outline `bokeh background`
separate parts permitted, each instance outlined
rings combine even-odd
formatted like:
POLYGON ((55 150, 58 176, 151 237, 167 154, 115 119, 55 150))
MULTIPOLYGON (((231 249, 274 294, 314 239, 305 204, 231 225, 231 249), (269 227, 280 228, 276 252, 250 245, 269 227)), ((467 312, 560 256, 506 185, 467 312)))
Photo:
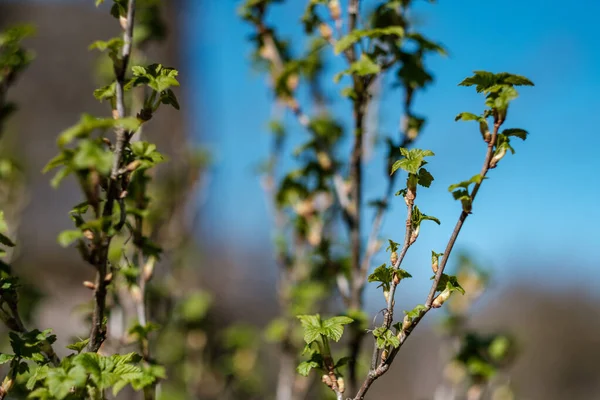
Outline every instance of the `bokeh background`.
MULTIPOLYGON (((515 72, 534 80, 536 88, 524 88, 511 111, 509 124, 529 130, 529 139, 491 175, 490 185, 483 187, 473 216, 462 231, 458 244, 492 273, 492 287, 478 304, 471 323, 483 329, 508 329, 519 339, 521 351, 510 373, 520 399, 600 399, 600 375, 596 361, 600 355, 600 268, 597 253, 600 249, 600 178, 600 138, 596 116, 600 107, 600 48, 598 44, 600 3, 594 0, 566 3, 555 0, 440 1, 433 5, 425 1, 415 8, 419 29, 448 48, 449 57, 432 57, 428 62, 436 82, 416 100, 415 110, 429 119, 417 146, 437 153, 430 169, 437 179, 431 189, 419 195, 420 202, 443 222, 420 237, 405 262, 414 279, 400 292, 399 306, 415 304, 428 292, 430 272, 411 269, 433 248, 444 246, 460 208, 447 192, 447 186, 478 171, 481 155, 469 125, 453 123, 457 112, 478 110, 482 99, 456 84, 476 69, 515 72)), ((151 134, 171 156, 189 142, 205 145, 213 160, 197 196, 198 223, 194 227, 195 240, 202 250, 194 261, 201 277, 197 283, 215 294, 220 326, 242 321, 261 327, 276 314, 276 268, 271 253, 272 220, 256 168, 268 155, 270 141, 266 126, 272 112, 272 99, 265 77, 250 67, 249 27, 236 16, 237 0, 164 0, 169 27, 169 40, 150 52, 180 70, 182 112, 163 112, 153 121, 151 134)), ((92 41, 113 36, 115 26, 105 10, 96 10, 92 0, 0 0, 0 28, 19 22, 30 22, 37 26, 37 36, 27 42, 36 53, 36 59, 9 95, 21 108, 12 120, 4 144, 26 164, 28 199, 20 225, 17 270, 44 298, 35 312, 41 325, 68 335, 82 328, 82 322, 68 311, 90 296, 80 283, 93 273, 79 261, 74 251, 57 246, 56 234, 70 225, 67 212, 78 196, 72 181, 66 190, 53 191, 41 169, 54 154, 56 134, 77 121, 81 112, 102 113, 107 110, 93 98, 95 55, 86 49, 92 41)), ((376 387, 373 398, 401 385, 405 399, 431 398, 439 370, 434 317, 405 345, 398 362, 376 387)), ((293 0, 269 16, 295 49, 302 49, 300 18, 305 2, 293 0)), ((382 96, 378 129, 385 133, 396 132, 400 94, 389 91, 382 96)), ((366 174, 366 199, 377 197, 384 180, 381 163, 374 159, 366 174)), ((401 237, 403 204, 396 203, 387 217, 382 237, 401 237)), ((367 292, 367 303, 372 313, 381 307, 380 295, 373 289, 367 292)), ((341 118, 349 112, 349 105, 341 101, 333 105, 334 114, 341 118)), ((304 134, 291 115, 285 118, 295 135, 304 134)), ((266 356, 263 368, 273 371, 278 367, 274 358, 266 356)), ((343 69, 331 56, 326 67, 332 72, 343 69)), ((341 89, 332 83, 323 87, 333 95, 341 89)))

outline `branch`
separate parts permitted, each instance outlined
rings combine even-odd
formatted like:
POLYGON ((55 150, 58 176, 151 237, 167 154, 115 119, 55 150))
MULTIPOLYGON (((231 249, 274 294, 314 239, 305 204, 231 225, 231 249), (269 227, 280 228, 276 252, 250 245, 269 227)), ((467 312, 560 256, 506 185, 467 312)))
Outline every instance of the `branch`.
MULTIPOLYGON (((94 262, 97 269, 97 274, 94 295, 94 309, 92 319, 92 327, 88 348, 89 352, 97 352, 106 338, 106 330, 104 322, 106 305, 107 287, 110 282, 106 280, 108 264, 108 250, 111 240, 110 235, 103 235, 96 240, 97 252, 94 262)), ((125 117, 125 105, 124 94, 125 76, 131 54, 135 13, 135 0, 129 0, 126 19, 123 26, 124 32, 123 37, 124 43, 121 62, 115 66, 116 82, 116 108, 113 112, 114 117, 118 119, 125 117)), ((103 217, 111 217, 115 201, 121 200, 122 190, 118 172, 122 162, 123 151, 130 137, 129 133, 122 127, 117 127, 116 132, 116 142, 114 150, 114 159, 111 171, 106 203, 103 212, 103 217)), ((120 206, 123 212, 124 206, 121 201, 120 206)), ((122 212, 121 219, 126 215, 122 212)), ((122 225, 122 220, 118 225, 122 225)))
MULTIPOLYGON (((437 271, 425 304, 425 308, 420 313, 417 317, 412 320, 410 326, 402 329, 399 334, 399 339, 400 343, 398 347, 392 350, 388 358, 382 361, 376 369, 370 371, 354 399, 355 400, 362 400, 366 394, 373 382, 387 372, 399 350, 415 328, 427 313, 433 308, 432 304, 435 299, 436 290, 443 273, 452 250, 463 225, 467 217, 471 213, 463 210, 460 215, 446 247, 442 261, 437 271)), ((502 120, 496 120, 494 126, 494 130, 487 144, 487 149, 485 159, 480 174, 484 178, 489 170, 499 129, 503 122, 502 120)), ((396 285, 392 282, 392 286, 388 300, 388 305, 385 322, 388 328, 393 320, 393 297, 396 285), (392 306, 390 309, 390 302, 392 306)), ((471 196, 473 202, 484 179, 475 184, 471 196)), ((406 246, 406 237, 405 244, 398 259, 394 266, 395 270, 399 266, 405 254, 406 246)), ((411 199, 407 199, 410 207, 411 199)), ((407 226, 407 233, 410 231, 407 226)))
MULTIPOLYGON (((374 217, 363 260, 359 277, 360 280, 358 284, 363 287, 366 283, 368 272, 372 257, 376 254, 379 249, 377 242, 387 207, 393 192, 394 183, 398 173, 393 174, 389 174, 386 191, 383 197, 382 203, 378 208, 374 217)), ((410 110, 414 99, 412 88, 406 88, 405 105, 404 103, 405 112, 404 116, 409 116, 412 114, 410 110)), ((401 142, 399 147, 406 148, 412 145, 416 137, 410 137, 406 131, 401 133, 401 142)))

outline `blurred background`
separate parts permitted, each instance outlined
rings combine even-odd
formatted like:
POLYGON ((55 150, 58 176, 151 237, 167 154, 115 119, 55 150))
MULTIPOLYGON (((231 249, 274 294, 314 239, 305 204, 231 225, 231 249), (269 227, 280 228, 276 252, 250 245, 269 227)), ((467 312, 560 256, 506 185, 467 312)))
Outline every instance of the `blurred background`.
MULTIPOLYGON (((595 363, 600 354, 599 251, 600 139, 594 113, 600 108, 597 90, 600 86, 599 1, 583 0, 570 4, 554 1, 442 1, 418 4, 414 16, 420 30, 444 44, 450 55, 427 60, 436 81, 416 100, 415 109, 429 120, 416 146, 437 153, 429 167, 436 179, 430 190, 419 193, 420 203, 443 222, 420 237, 404 263, 415 278, 398 293, 399 308, 409 309, 424 298, 429 288, 430 271, 413 268, 446 243, 460 209, 445 188, 479 170, 481 156, 470 125, 454 123, 456 113, 480 109, 481 98, 456 84, 476 70, 507 71, 528 76, 537 86, 523 89, 510 114, 510 125, 527 129, 531 136, 491 175, 490 184, 482 189, 473 217, 469 219, 456 244, 491 273, 490 288, 476 305, 469 323, 484 330, 508 330, 517 338, 520 353, 508 372, 518 399, 600 399, 600 374, 595 363)), ((203 146, 212 159, 194 196, 194 219, 188 230, 198 250, 187 260, 196 275, 192 283, 212 293, 211 323, 221 328, 240 321, 261 328, 277 314, 276 287, 277 271, 272 253, 272 219, 257 168, 268 157, 270 140, 266 127, 272 113, 272 97, 265 77, 251 67, 248 37, 253 30, 236 15, 237 0, 163 0, 168 30, 167 40, 148 49, 153 58, 180 70, 180 112, 161 110, 147 132, 173 160, 188 146, 203 146)), ((92 41, 113 36, 118 29, 104 7, 97 10, 92 0, 0 0, 0 29, 22 21, 36 25, 37 35, 26 42, 37 57, 8 95, 20 108, 7 126, 1 149, 22 161, 26 178, 26 194, 18 231, 19 250, 14 271, 27 282, 31 298, 41 298, 31 317, 60 336, 77 335, 86 326, 73 310, 79 303, 89 300, 90 292, 80 284, 94 275, 72 249, 62 249, 56 242, 57 233, 70 227, 68 209, 79 200, 74 181, 61 190, 52 189, 41 169, 54 154, 57 134, 77 121, 83 111, 100 116, 108 110, 91 95, 98 82, 93 73, 98 56, 87 49, 92 41)), ((436 338, 437 320, 433 313, 404 348, 391 371, 374 387, 372 399, 401 389, 405 400, 432 398, 442 370, 436 338)), ((306 2, 288 1, 268 16, 294 48, 303 49, 300 17, 306 2)), ((378 130, 390 133, 397 131, 398 93, 387 92, 381 97, 378 130)), ((401 201, 393 203, 381 235, 401 241, 404 208, 401 201)), ((383 162, 374 161, 365 173, 366 200, 376 197, 384 181, 383 162)), ((278 369, 272 350, 260 354, 265 386, 274 385, 268 372, 278 369)), ((374 315, 383 303, 375 287, 367 287, 367 308, 374 315)), ((348 124, 349 103, 340 101, 332 105, 334 114, 348 124)), ((302 136, 303 128, 286 115, 292 133, 302 136)), ((343 68, 332 56, 325 65, 333 73, 343 68)), ((328 82, 323 89, 334 98, 341 87, 328 82)), ((381 253, 372 265, 385 261, 386 255, 381 253)), ((365 1, 365 9, 376 2, 365 1)))

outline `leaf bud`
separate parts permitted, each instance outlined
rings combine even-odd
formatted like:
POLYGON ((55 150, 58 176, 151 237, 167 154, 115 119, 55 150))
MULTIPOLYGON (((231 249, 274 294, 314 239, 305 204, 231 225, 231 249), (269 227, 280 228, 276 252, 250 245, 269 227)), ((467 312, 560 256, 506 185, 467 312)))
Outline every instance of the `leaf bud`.
POLYGON ((298 86, 299 80, 299 78, 297 74, 292 74, 288 76, 286 83, 289 90, 293 92, 298 86))
POLYGON ((461 199, 461 203, 463 208, 463 211, 467 213, 471 213, 472 209, 472 202, 470 198, 466 199, 461 199))
POLYGON ((129 172, 133 172, 135 170, 141 165, 141 161, 139 160, 134 160, 126 166, 126 170, 129 172))
POLYGON ((144 266, 143 269, 143 279, 147 282, 152 278, 154 269, 155 259, 154 257, 150 257, 144 266))
POLYGON ((394 272, 393 277, 393 281, 394 285, 398 285, 400 283, 401 279, 398 273, 396 272, 394 272))
POLYGON ((398 255, 396 251, 391 252, 390 261, 393 267, 394 264, 395 265, 398 260, 398 255))
POLYGON ((127 30, 127 23, 128 19, 124 16, 119 16, 119 22, 123 30, 127 30))
POLYGON ((113 277, 113 273, 111 272, 107 274, 106 275, 104 279, 104 280, 106 283, 110 283, 111 282, 113 277))
POLYGON ((493 169, 494 168, 496 167, 498 162, 505 156, 506 152, 506 148, 503 147, 494 155, 490 162, 489 168, 493 169))
POLYGON ((417 239, 419 235, 420 229, 420 225, 414 229, 412 230, 410 239, 409 244, 411 244, 412 245, 417 239))
POLYGON ((405 315, 403 321, 402 326, 402 330, 407 330, 412 324, 412 319, 407 315, 405 315))
POLYGON ((440 308, 443 304, 450 296, 451 292, 447 287, 446 289, 435 298, 432 304, 433 309, 434 308, 440 308))
POLYGON ((89 281, 84 281, 82 285, 91 290, 95 290, 96 289, 96 285, 93 282, 89 281))
POLYGON ((345 391, 345 383, 343 377, 338 377, 337 379, 337 383, 338 389, 340 393, 344 393, 345 391))
POLYGON ((389 292, 388 290, 384 290, 383 293, 386 303, 389 301, 389 292))
POLYGON ((485 137, 490 136, 488 124, 486 120, 482 120, 479 122, 480 132, 481 133, 483 138, 487 141, 485 137))
POLYGON ((332 36, 332 30, 329 25, 323 23, 319 25, 319 31, 322 37, 326 40, 330 40, 332 36))
POLYGON ((388 350, 386 349, 384 349, 381 354, 381 361, 384 362, 387 360, 388 356, 388 350))
POLYGON ((327 386, 332 387, 333 383, 331 377, 329 375, 325 374, 322 377, 322 382, 326 384, 327 386))
POLYGON ((341 9, 339 0, 331 0, 329 3, 329 8, 332 18, 332 19, 336 20, 340 19, 341 15, 341 9))
POLYGON ((325 171, 329 171, 331 169, 332 165, 332 161, 328 154, 327 153, 322 151, 318 151, 317 154, 317 160, 319 164, 319 166, 325 170, 325 171))
POLYGON ((87 229, 83 231, 83 235, 86 239, 91 240, 93 240, 95 236, 94 237, 94 233, 91 230, 87 229))
POLYGON ((132 287, 131 285, 130 292, 131 296, 136 303, 141 303, 143 298, 141 290, 139 286, 135 285, 133 285, 132 287))

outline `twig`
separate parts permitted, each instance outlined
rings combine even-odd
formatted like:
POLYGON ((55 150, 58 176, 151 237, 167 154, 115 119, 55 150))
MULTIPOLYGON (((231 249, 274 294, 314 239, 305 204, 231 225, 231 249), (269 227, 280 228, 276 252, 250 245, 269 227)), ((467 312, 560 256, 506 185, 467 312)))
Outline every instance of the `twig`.
MULTIPOLYGON (((98 352, 106 336, 104 320, 105 316, 107 288, 109 283, 106 278, 108 265, 108 250, 111 240, 110 235, 104 235, 96 240, 97 252, 94 262, 97 269, 96 286, 94 293, 95 304, 92 319, 92 328, 88 348, 89 352, 98 352)), ((125 76, 131 54, 135 13, 135 0, 129 0, 123 36, 124 43, 121 62, 115 66, 116 82, 116 118, 120 119, 125 117, 125 107, 124 92, 125 76)), ((111 217, 115 201, 119 201, 121 194, 121 184, 118 173, 122 162, 122 154, 129 138, 128 132, 122 127, 116 127, 116 141, 114 151, 114 159, 111 171, 106 203, 103 212, 103 217, 111 217)))
MULTIPOLYGON (((414 329, 428 312, 431 310, 437 288, 454 245, 465 221, 470 212, 463 210, 461 213, 445 249, 444 256, 437 271, 425 304, 425 308, 421 311, 417 317, 413 319, 409 327, 401 330, 399 340, 399 346, 391 351, 389 357, 381 363, 375 370, 371 370, 362 385, 354 399, 355 400, 362 400, 366 394, 373 382, 387 372, 395 357, 401 347, 414 329)), ((499 129, 503 122, 502 120, 496 120, 494 126, 494 130, 487 144, 487 149, 485 159, 480 174, 482 179, 475 185, 471 194, 471 200, 474 200, 485 177, 489 170, 499 129)), ((391 289, 388 304, 388 313, 386 316, 389 320, 390 325, 393 318, 393 293, 391 289), (389 308, 389 301, 392 301, 392 309, 389 308)), ((404 246, 403 251, 399 256, 398 260, 400 263, 404 255, 404 246)), ((395 265, 399 265, 398 261, 395 265)))

